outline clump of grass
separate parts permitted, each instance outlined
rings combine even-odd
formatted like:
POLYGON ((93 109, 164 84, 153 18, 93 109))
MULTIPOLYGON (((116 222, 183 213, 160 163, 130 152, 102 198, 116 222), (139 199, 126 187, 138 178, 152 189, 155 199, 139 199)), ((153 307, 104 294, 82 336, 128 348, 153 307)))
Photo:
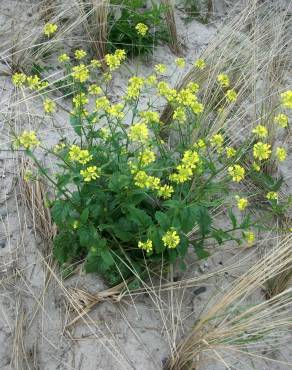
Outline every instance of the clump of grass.
POLYGON ((248 298, 262 287, 269 280, 291 269, 292 260, 291 247, 292 237, 286 237, 266 256, 233 283, 226 291, 199 319, 186 337, 181 340, 173 351, 172 355, 165 367, 166 370, 176 370, 200 367, 202 356, 209 355, 221 362, 229 369, 229 366, 224 359, 228 358, 228 353, 235 356, 242 355, 250 356, 252 360, 263 358, 269 360, 269 356, 264 356, 256 353, 259 349, 280 347, 282 342, 286 340, 292 325, 292 318, 290 309, 292 301, 291 295, 292 289, 289 288, 267 300, 254 304, 245 303, 248 298))

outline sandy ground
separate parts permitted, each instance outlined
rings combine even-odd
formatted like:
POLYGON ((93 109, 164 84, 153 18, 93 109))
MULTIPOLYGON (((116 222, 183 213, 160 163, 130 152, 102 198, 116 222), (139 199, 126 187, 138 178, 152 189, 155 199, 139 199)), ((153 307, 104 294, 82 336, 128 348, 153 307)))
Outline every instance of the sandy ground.
MULTIPOLYGON (((74 287, 93 294, 107 288, 97 275, 85 275, 81 272, 63 282, 50 256, 50 249, 36 233, 34 226, 35 215, 31 216, 21 201, 21 191, 18 179, 19 171, 19 160, 10 151, 1 150, 0 155, 0 359, 0 369, 79 370, 115 370, 119 369, 152 370, 161 369, 177 336, 186 333, 203 309, 210 304, 210 299, 221 291, 252 263, 248 255, 254 256, 255 252, 242 252, 230 244, 205 262, 196 262, 194 255, 189 258, 193 263, 185 275, 199 278, 204 274, 221 269, 247 257, 246 263, 216 275, 212 279, 200 281, 191 289, 139 295, 124 299, 119 303, 107 302, 101 303, 75 325, 66 328, 74 316, 74 287)), ((177 13, 177 22, 180 38, 185 46, 185 56, 188 63, 192 62, 216 35, 218 28, 228 8, 223 1, 217 1, 215 8, 216 15, 207 25, 194 20, 186 25, 177 13)), ((27 1, 8 1, 0 0, 0 41, 4 47, 0 48, 0 52, 5 54, 17 30, 27 32, 34 21, 33 9, 37 2, 27 1)), ((22 126, 31 127, 36 123, 40 107, 31 100, 19 106, 19 113, 13 123, 16 127, 22 126), (27 115, 27 110, 34 113, 27 115)), ((14 104, 13 88, 9 77, 4 75, 7 68, 3 62, 0 67, 0 90, 1 112, 8 112, 8 107, 14 104)), ((268 364, 262 363, 253 364, 239 358, 230 360, 234 369, 287 369, 286 365, 268 364)), ((140 68, 146 71, 158 62, 174 59, 174 56, 167 46, 159 46, 155 52, 152 60, 140 68)), ((280 169, 285 176, 288 189, 292 189, 291 176, 292 164, 291 157, 280 169)), ((0 121, 1 139, 1 149, 9 149, 7 127, 0 121)), ((217 360, 211 358, 202 365, 202 369, 226 369, 217 360)), ((287 350, 280 354, 276 351, 273 355, 275 359, 292 360, 292 353, 287 350)), ((124 76, 117 76, 114 81, 113 92, 125 85, 124 76)), ((47 130, 46 136, 47 141, 53 143, 59 140, 55 130, 47 130)), ((61 128, 70 132, 63 114, 59 113, 58 120, 61 128)), ((182 278, 181 273, 175 273, 175 278, 182 278)), ((172 79, 174 83, 180 76, 174 75, 172 79)), ((218 222, 225 223, 224 214, 218 222)))

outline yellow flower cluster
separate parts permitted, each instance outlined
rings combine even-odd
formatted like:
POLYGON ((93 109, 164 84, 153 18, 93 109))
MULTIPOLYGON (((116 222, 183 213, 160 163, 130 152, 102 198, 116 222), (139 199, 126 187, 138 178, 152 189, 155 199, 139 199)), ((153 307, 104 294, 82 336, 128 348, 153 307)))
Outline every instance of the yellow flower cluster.
POLYGON ((173 119, 176 120, 180 123, 185 123, 187 119, 185 111, 183 107, 179 107, 175 109, 173 115, 173 119))
POLYGON ((230 166, 228 169, 229 174, 234 182, 239 182, 243 180, 245 175, 245 169, 241 166, 237 164, 233 165, 235 166, 230 166))
POLYGON ((126 59, 126 54, 125 50, 119 49, 117 49, 114 54, 106 54, 105 57, 105 62, 107 66, 108 66, 110 71, 113 71, 120 67, 122 61, 126 59))
POLYGON ((156 123, 160 123, 159 114, 157 112, 151 111, 146 111, 144 112, 140 112, 140 116, 146 124, 156 123))
POLYGON ((153 250, 153 246, 152 241, 148 239, 146 242, 143 242, 139 241, 138 244, 138 248, 139 248, 146 251, 148 253, 152 251, 153 250))
POLYGON ((181 164, 176 167, 177 173, 174 173, 169 176, 169 178, 172 182, 179 183, 183 183, 189 180, 190 180, 193 175, 193 173, 197 166, 200 160, 198 153, 194 150, 187 150, 184 154, 182 159, 181 164))
POLYGON ((143 23, 138 23, 135 27, 136 30, 139 35, 144 36, 145 36, 149 28, 148 27, 148 26, 143 23))
POLYGON ((257 142, 253 147, 253 154, 254 158, 255 158, 261 161, 261 160, 265 160, 269 158, 271 154, 271 145, 266 143, 261 142, 257 142))
POLYGON ((198 60, 194 62, 194 66, 200 70, 202 70, 206 67, 206 63, 205 62, 203 59, 198 59, 198 60))
POLYGON ((169 84, 163 81, 162 81, 157 84, 157 90, 159 94, 160 95, 164 97, 168 102, 173 102, 175 99, 177 95, 177 91, 169 86, 169 84))
POLYGON ((226 152, 227 158, 231 158, 235 156, 236 154, 236 150, 232 147, 226 147, 226 152))
POLYGON ((126 100, 137 99, 139 96, 143 87, 145 82, 143 78, 135 76, 134 76, 129 79, 128 88, 127 86, 126 100))
POLYGON ((93 157, 89 152, 87 149, 81 149, 79 146, 75 145, 71 145, 69 152, 69 158, 71 161, 75 161, 84 165, 85 164, 89 162, 93 157))
POLYGON ((75 66, 71 69, 73 70, 72 75, 74 79, 79 81, 82 83, 89 79, 89 71, 87 67, 83 64, 79 64, 81 65, 75 66))
POLYGON ((287 154, 286 150, 282 147, 278 147, 276 150, 276 155, 279 161, 284 161, 286 159, 287 155, 287 154))
POLYGON ((175 61, 175 62, 177 66, 178 67, 180 68, 184 68, 186 64, 185 59, 183 58, 177 58, 175 61))
POLYGON ((15 86, 19 87, 21 86, 25 83, 27 76, 25 74, 21 73, 17 73, 19 72, 15 73, 14 73, 12 77, 12 82, 15 86))
POLYGON ((88 89, 88 93, 91 95, 99 95, 103 92, 102 91, 101 87, 97 86, 99 85, 93 84, 89 86, 88 89))
POLYGON ((154 66, 154 70, 157 74, 161 74, 165 73, 167 69, 165 64, 158 64, 154 66))
POLYGON ((141 188, 146 188, 154 190, 158 190, 160 187, 160 179, 156 177, 148 175, 147 174, 145 171, 138 171, 135 175, 134 177, 135 185, 141 188))
POLYGON ((235 102, 237 100, 237 96, 238 96, 235 90, 234 89, 230 89, 225 93, 226 99, 230 102, 235 102))
POLYGON ((220 74, 217 76, 217 80, 221 87, 229 87, 230 83, 230 81, 229 77, 225 74, 220 74))
POLYGON ((122 103, 120 103, 106 107, 106 112, 112 117, 120 119, 124 118, 125 114, 125 113, 121 111, 123 110, 124 106, 122 103))
POLYGON ((186 88, 182 89, 177 93, 176 100, 177 103, 186 107, 190 108, 193 112, 194 114, 198 114, 202 112, 204 108, 202 104, 198 102, 197 96, 195 95, 199 88, 198 84, 193 83, 189 83, 186 87, 186 88))
POLYGON ((85 169, 86 170, 81 170, 80 173, 83 178, 85 182, 89 182, 93 180, 95 180, 100 177, 99 171, 96 166, 90 166, 85 169))
POLYGON ((255 134, 260 138, 266 138, 268 134, 268 131, 266 127, 262 125, 258 124, 260 125, 258 125, 251 131, 255 134))
POLYGON ((52 23, 48 23, 46 24, 45 25, 43 31, 46 36, 49 37, 57 31, 58 27, 56 24, 52 23))
POLYGON ((238 196, 236 196, 237 202, 237 206, 240 211, 243 211, 248 205, 248 200, 245 198, 241 198, 238 196))
POLYGON ((286 128, 288 124, 288 116, 282 113, 281 113, 276 116, 275 115, 274 121, 282 128, 286 128))
POLYGON ((217 149, 218 153, 222 152, 222 149, 224 141, 224 137, 220 133, 218 134, 214 134, 211 138, 210 140, 211 146, 217 149))
POLYGON ((79 94, 73 97, 73 100, 72 100, 75 107, 79 108, 87 104, 88 104, 89 101, 85 93, 84 92, 80 92, 79 94))
POLYGON ((48 98, 46 98, 43 103, 44 111, 47 113, 51 114, 55 112, 56 108, 56 103, 50 99, 48 98))
POLYGON ((283 107, 287 108, 292 109, 292 90, 288 90, 288 91, 281 93, 281 103, 283 107))
POLYGON ((180 242, 180 238, 176 231, 176 230, 171 229, 167 231, 162 238, 162 240, 164 244, 167 248, 172 249, 176 248, 180 242))
POLYGON ((255 236, 253 232, 249 231, 247 232, 246 233, 245 231, 244 236, 249 246, 252 246, 254 244, 255 236))
POLYGON ((165 185, 167 184, 160 186, 158 190, 158 196, 163 198, 166 199, 171 197, 173 192, 174 192, 174 188, 170 185, 165 185))
POLYGON ((149 137, 149 131, 147 126, 144 122, 140 122, 131 126, 129 132, 129 138, 133 141, 135 141, 143 143, 147 142, 147 141, 149 137))
POLYGON ((94 59, 93 58, 90 62, 91 67, 94 68, 99 68, 103 65, 102 64, 99 60, 94 59))
POLYGON ((39 145, 40 143, 36 136, 36 135, 35 131, 27 131, 25 130, 17 139, 15 143, 16 147, 21 146, 22 146, 26 149, 30 149, 39 145))
POLYGON ((142 166, 146 166, 155 161, 156 157, 154 151, 149 149, 146 149, 144 150, 138 154, 138 159, 140 163, 142 166))
POLYGON ((75 58, 75 59, 80 60, 86 57, 87 53, 85 50, 81 49, 77 49, 74 54, 75 58))
POLYGON ((97 111, 101 109, 106 110, 110 105, 110 103, 108 99, 104 96, 99 98, 95 100, 95 106, 97 111))
POLYGON ((270 200, 277 200, 278 198, 278 193, 276 192, 270 191, 272 192, 268 192, 266 196, 267 199, 270 200))
POLYGON ((58 61, 61 63, 65 63, 69 61, 70 59, 70 57, 65 53, 62 54, 58 56, 58 61))

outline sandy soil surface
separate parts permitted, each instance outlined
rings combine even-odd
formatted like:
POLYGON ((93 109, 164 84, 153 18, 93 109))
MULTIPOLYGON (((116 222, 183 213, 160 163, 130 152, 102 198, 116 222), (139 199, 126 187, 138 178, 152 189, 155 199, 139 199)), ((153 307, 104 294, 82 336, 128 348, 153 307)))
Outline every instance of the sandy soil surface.
MULTIPOLYGON (((205 262, 198 262, 193 254, 189 257, 192 264, 185 274, 174 272, 175 278, 194 277, 198 279, 192 288, 138 295, 125 298, 119 303, 109 301, 101 303, 74 325, 67 326, 75 316, 76 305, 83 302, 76 300, 76 288, 85 291, 93 294, 107 287, 97 275, 85 275, 81 272, 63 281, 51 257, 50 248, 37 233, 34 227, 37 219, 37 214, 31 215, 24 205, 19 177, 20 163, 18 157, 9 151, 9 140, 8 129, 0 119, 1 145, 0 160, 0 345, 0 369, 77 370, 115 370, 119 369, 152 370, 161 369, 177 337, 187 332, 214 295, 219 293, 248 267, 257 254, 253 251, 242 251, 233 245, 228 245, 205 262), (200 280, 201 275, 224 269, 221 273, 215 274, 212 278, 200 280), (224 268, 243 260, 247 260, 233 269, 224 268)), ((31 33, 36 20, 37 1, 0 1, 0 54, 3 58, 0 67, 0 112, 8 114, 14 106, 13 127, 39 127, 48 142, 53 143, 58 141, 57 130, 44 130, 44 123, 39 123, 38 117, 41 113, 40 104, 32 100, 16 103, 21 97, 16 97, 10 79, 6 74, 9 69, 5 59, 16 37, 31 33)), ((214 15, 207 24, 194 20, 186 23, 182 20, 180 12, 176 14, 179 37, 184 46, 184 55, 189 66, 217 34, 220 25, 233 1, 215 1, 214 15)), ((228 358, 234 369, 288 369, 287 365, 258 363, 254 364, 242 358, 228 358)), ((159 46, 150 61, 140 68, 145 73, 156 63, 168 60, 173 64, 174 56, 167 46, 159 46)), ((279 169, 285 178, 287 188, 292 190, 292 160, 289 152, 289 160, 279 169)), ((125 86, 126 75, 118 75, 113 81, 112 94, 125 86)), ((291 346, 280 353, 275 351, 273 358, 292 362, 291 346)), ((202 366, 203 370, 227 368, 211 357, 202 366)), ((70 135, 70 129, 63 113, 58 114, 58 130, 65 130, 70 135)), ((181 77, 173 74, 171 81, 175 82, 181 77)), ((217 222, 224 224, 226 220, 223 215, 217 222)), ((67 102, 59 100, 61 105, 66 106, 67 102)), ((257 299, 262 293, 258 292, 253 299, 257 299)), ((288 2, 283 2, 283 7, 287 6, 288 2)), ((134 69, 135 61, 130 67, 134 69)))

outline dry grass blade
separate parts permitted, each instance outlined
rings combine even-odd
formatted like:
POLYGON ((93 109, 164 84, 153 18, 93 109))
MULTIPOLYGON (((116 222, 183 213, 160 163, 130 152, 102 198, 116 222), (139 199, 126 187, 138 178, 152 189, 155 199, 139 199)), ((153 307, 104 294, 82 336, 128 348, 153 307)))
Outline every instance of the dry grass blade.
POLYGON ((93 34, 94 43, 93 44, 96 51, 97 55, 96 54, 98 60, 103 61, 106 53, 107 33, 107 22, 109 6, 109 0, 92 0, 93 2, 94 15, 93 17, 95 21, 92 28, 94 29, 93 34))
POLYGON ((170 47, 172 51, 176 54, 180 54, 181 50, 179 41, 178 40, 177 28, 176 25, 173 4, 171 0, 161 0, 161 3, 166 6, 165 19, 168 29, 169 34, 171 39, 170 43, 170 47))
POLYGON ((37 179, 33 181, 25 181, 25 175, 27 171, 31 171, 33 169, 33 165, 26 160, 22 158, 20 161, 20 189, 23 201, 25 205, 29 211, 34 225, 34 228, 39 234, 47 243, 51 243, 51 242, 56 234, 56 228, 51 217, 50 210, 45 206, 45 202, 47 190, 44 184, 37 179))
POLYGON ((276 246, 274 250, 262 259, 229 287, 224 295, 217 300, 206 313, 202 315, 189 334, 179 344, 164 369, 170 370, 189 369, 198 366, 198 360, 203 354, 212 352, 223 360, 219 353, 220 349, 224 349, 225 352, 240 351, 249 356, 253 356, 252 352, 258 348, 263 348, 267 345, 274 345, 285 340, 292 324, 292 318, 290 309, 292 301, 292 289, 287 289, 268 300, 251 305, 246 305, 246 299, 258 290, 262 288, 266 281, 291 269, 292 261, 292 255, 291 251, 292 237, 287 237, 276 246))

